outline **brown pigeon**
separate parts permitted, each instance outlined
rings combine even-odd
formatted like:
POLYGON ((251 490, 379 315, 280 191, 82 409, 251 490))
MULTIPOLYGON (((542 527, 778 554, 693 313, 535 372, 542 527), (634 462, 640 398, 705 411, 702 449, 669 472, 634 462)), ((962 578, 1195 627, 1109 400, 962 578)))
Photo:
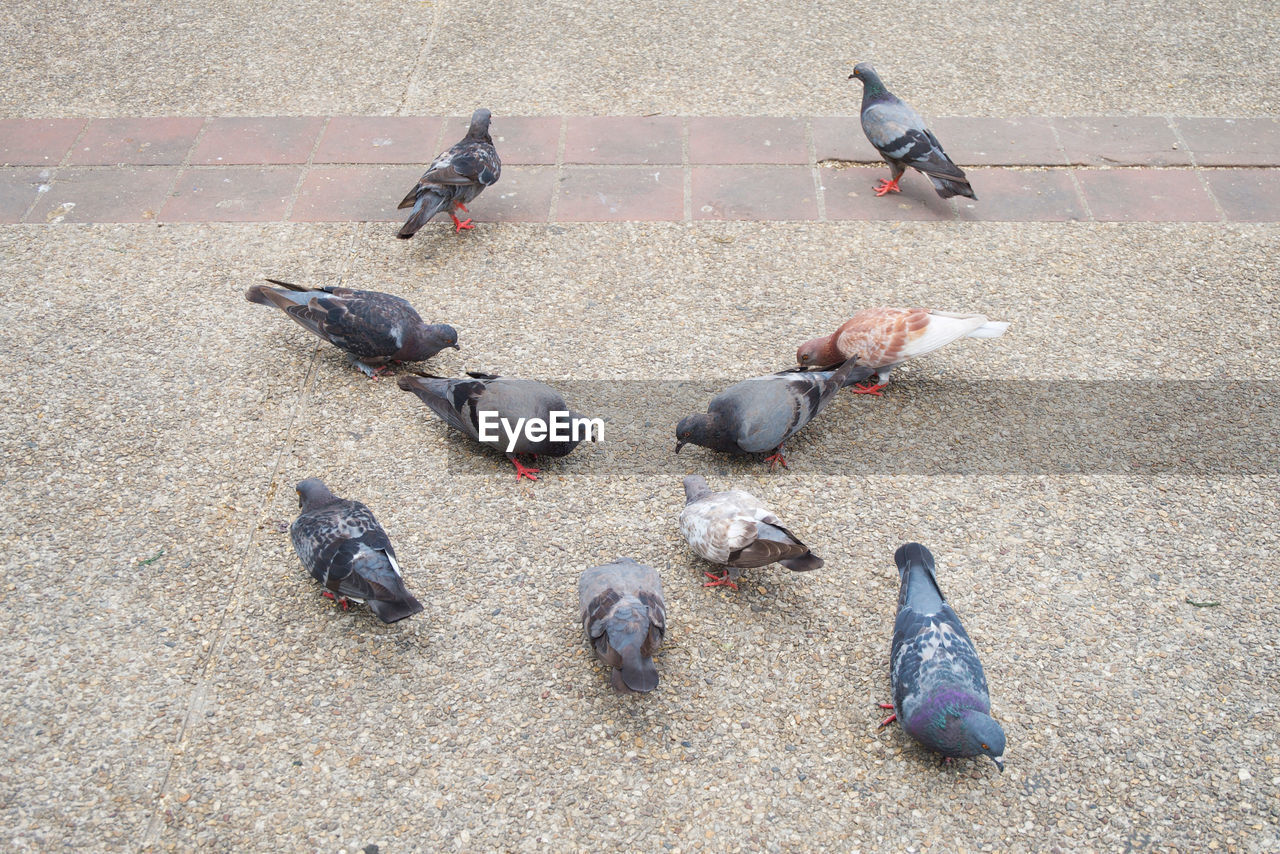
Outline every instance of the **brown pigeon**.
POLYGON ((712 492, 703 476, 691 475, 684 478, 686 505, 679 517, 680 531, 696 553, 706 560, 729 567, 719 576, 706 572, 709 581, 703 586, 729 586, 736 590, 741 568, 761 567, 776 562, 793 571, 807 571, 821 568, 824 562, 781 523, 778 517, 758 499, 745 491, 712 492))
MULTIPOLYGON (((827 369, 855 356, 861 368, 874 369, 875 381, 854 387, 855 393, 879 395, 893 367, 911 358, 929 353, 961 338, 996 338, 1004 334, 1010 323, 989 321, 985 315, 952 313, 919 308, 878 307, 861 310, 830 335, 805 342, 797 349, 797 361, 801 368, 827 369)), ((850 379, 856 382, 863 377, 850 379)))
POLYGON ((662 642, 665 631, 665 607, 658 571, 625 556, 611 563, 583 571, 579 580, 580 617, 587 637, 599 657, 612 668, 611 683, 618 693, 649 692, 658 686, 659 677, 651 657, 662 642))

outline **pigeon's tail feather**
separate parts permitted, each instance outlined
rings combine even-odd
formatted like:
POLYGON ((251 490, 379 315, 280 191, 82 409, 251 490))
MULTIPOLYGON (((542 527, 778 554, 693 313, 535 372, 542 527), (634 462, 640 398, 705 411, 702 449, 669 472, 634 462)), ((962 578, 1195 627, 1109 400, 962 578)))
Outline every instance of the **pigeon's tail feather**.
POLYGON ((409 239, 434 216, 444 210, 448 204, 448 199, 436 191, 429 191, 422 194, 418 199, 409 217, 397 234, 399 239, 409 239))
POLYGON ((971 338, 997 338, 1002 336, 1007 330, 1010 324, 1009 322, 1001 321, 988 321, 977 329, 969 333, 966 337, 971 338))
POLYGON ((815 570, 821 568, 824 564, 824 560, 811 552, 798 558, 792 558, 779 561, 780 564, 790 570, 798 572, 815 570))
POLYGON ((246 299, 251 302, 266 305, 274 305, 267 293, 271 290, 263 285, 252 285, 246 292, 246 299))
POLYGON ((419 601, 405 590, 400 597, 393 600, 367 600, 369 607, 378 618, 385 623, 393 623, 414 615, 423 611, 423 607, 419 601))
POLYGON ((972 199, 976 201, 977 197, 967 180, 963 179, 944 178, 933 174, 927 174, 938 195, 944 199, 959 195, 972 199))
POLYGON ((909 603, 911 607, 924 613, 935 613, 940 610, 945 600, 936 579, 934 558, 930 551, 921 544, 913 542, 901 546, 895 553, 895 561, 899 569, 902 584, 900 599, 909 603))
POLYGON ((309 290, 308 288, 280 280, 273 279, 268 277, 264 280, 270 283, 294 291, 301 292, 305 292, 309 290))

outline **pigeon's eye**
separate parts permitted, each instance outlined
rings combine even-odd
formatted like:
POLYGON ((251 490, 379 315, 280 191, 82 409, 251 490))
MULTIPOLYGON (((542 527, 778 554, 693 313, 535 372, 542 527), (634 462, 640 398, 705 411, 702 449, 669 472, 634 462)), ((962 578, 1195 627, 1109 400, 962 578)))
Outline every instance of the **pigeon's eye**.
POLYGON ((983 745, 982 743, 982 748, 983 750, 987 750, 989 749, 988 745, 984 743, 983 745))

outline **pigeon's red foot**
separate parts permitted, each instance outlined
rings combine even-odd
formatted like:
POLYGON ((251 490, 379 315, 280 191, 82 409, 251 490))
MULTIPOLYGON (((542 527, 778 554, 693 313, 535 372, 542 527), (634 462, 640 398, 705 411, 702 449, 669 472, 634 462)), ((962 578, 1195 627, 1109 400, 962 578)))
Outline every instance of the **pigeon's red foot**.
POLYGON ((780 450, 775 453, 763 459, 767 462, 771 471, 774 469, 775 464, 781 464, 783 468, 787 468, 788 466, 782 451, 780 450))
POLYGON ((465 204, 457 201, 454 205, 455 209, 459 209, 465 212, 469 212, 465 204))
POLYGON ((346 597, 337 598, 331 591, 322 591, 322 596, 331 600, 334 600, 336 604, 340 605, 344 612, 349 610, 350 605, 346 597))
POLYGON ((449 214, 455 224, 455 233, 459 233, 464 230, 470 230, 474 228, 472 221, 469 217, 466 221, 460 221, 451 211, 449 214))
POLYGON ((526 477, 532 481, 538 481, 536 474, 540 472, 540 469, 523 466, 516 458, 510 460, 516 469, 516 477, 518 482, 522 478, 526 477))
POLYGON ((704 572, 704 574, 710 581, 704 583, 703 587, 710 587, 727 586, 731 588, 735 591, 739 589, 737 584, 731 579, 729 570, 725 570, 722 575, 718 576, 710 572, 704 572))
POLYGON ((882 389, 886 387, 888 383, 881 383, 877 384, 872 381, 855 385, 851 387, 854 394, 865 394, 882 397, 882 389))
POLYGON ((901 192, 898 184, 898 180, 880 179, 879 185, 874 188, 876 197, 883 196, 891 192, 896 193, 901 192))
MULTIPOLYGON (((893 722, 897 719, 896 712, 886 718, 879 724, 878 729, 884 728, 893 722)), ((878 703, 878 707, 882 709, 894 709, 893 705, 890 703, 878 703)))

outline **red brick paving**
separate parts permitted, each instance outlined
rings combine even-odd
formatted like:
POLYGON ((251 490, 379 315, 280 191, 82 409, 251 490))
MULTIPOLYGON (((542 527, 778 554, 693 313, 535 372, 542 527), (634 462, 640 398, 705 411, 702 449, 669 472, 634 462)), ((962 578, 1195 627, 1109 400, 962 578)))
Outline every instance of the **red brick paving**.
POLYGON ((202 118, 169 117, 165 118, 140 118, 94 119, 74 146, 67 161, 69 165, 179 165, 183 162, 204 122, 202 118))
POLYGON ((140 222, 155 220, 178 174, 178 167, 129 166, 120 168, 102 169, 87 167, 62 168, 25 221, 32 222, 140 222))
POLYGON ((343 163, 360 164, 396 164, 419 163, 425 166, 439 151, 443 119, 434 117, 337 116, 331 118, 323 132, 313 160, 317 164, 343 163))
POLYGON ((675 117, 610 117, 567 117, 566 124, 564 162, 568 164, 641 164, 669 165, 682 163, 682 120, 675 117))
POLYGON ((246 222, 281 221, 285 216, 302 172, 301 166, 270 167, 254 166, 233 166, 222 168, 198 168, 186 170, 179 176, 171 194, 159 211, 159 220, 169 222, 246 222))
POLYGON ((1214 169, 1202 172, 1209 184, 1211 190, 1228 217, 1231 221, 1274 222, 1280 221, 1280 170, 1262 169, 1214 169))
POLYGON ((1094 166, 1174 166, 1191 165, 1190 153, 1179 145, 1177 137, 1167 119, 1160 117, 1139 116, 1135 117, 1062 117, 1053 119, 1053 123, 1070 164, 1094 166))
POLYGON ((1094 218, 1099 221, 1186 222, 1218 221, 1222 218, 1203 186, 1197 173, 1190 170, 1115 169, 1111 170, 1077 169, 1076 175, 1094 218))
POLYGON ((85 119, 0 119, 0 166, 52 166, 60 163, 85 125, 85 119))
POLYGON ((1280 118, 1187 118, 1183 117, 1173 120, 1194 154, 1197 164, 1201 166, 1280 166, 1280 118))
POLYGON ((688 119, 689 147, 689 162, 695 164, 807 164, 808 156, 804 122, 798 119, 735 118, 721 117, 697 117, 688 119))
POLYGON ((694 220, 779 220, 783 221, 814 220, 818 218, 813 171, 807 167, 789 166, 724 166, 724 167, 692 167, 692 216, 694 220))
MULTIPOLYGON (((901 195, 878 200, 870 189, 889 169, 830 169, 816 165, 830 159, 880 164, 880 158, 862 134, 858 117, 496 117, 492 131, 506 164, 502 180, 474 203, 477 221, 549 221, 554 205, 556 221, 684 218, 789 220, 894 219, 1205 221, 1280 221, 1275 195, 1280 167, 1280 120, 1275 118, 1043 117, 1010 118, 936 117, 929 122, 952 158, 964 167, 1029 166, 1033 169, 974 169, 979 202, 938 200, 924 177, 908 171, 901 195), (824 183, 822 210, 813 186, 815 176, 824 183), (1097 169, 1071 166, 1174 167, 1097 169)), ((0 221, 137 221, 157 216, 175 221, 398 220, 394 206, 433 156, 463 135, 466 117, 267 117, 249 118, 0 119, 0 221), (178 166, 185 164, 230 170, 218 178, 178 166)))
POLYGON ((890 172, 887 165, 872 167, 855 167, 840 169, 824 168, 819 171, 824 191, 827 220, 881 220, 944 221, 954 218, 954 212, 949 202, 938 197, 927 177, 913 171, 906 173, 900 182, 901 193, 876 197, 874 190, 881 178, 889 178, 890 172))
POLYGON ((318 117, 211 118, 191 154, 190 163, 194 165, 277 165, 306 163, 326 120, 318 117))
POLYGON ((621 167, 577 168, 564 170, 560 182, 560 196, 556 217, 557 221, 667 221, 683 219, 683 174, 681 168, 656 166, 651 168, 621 167))
POLYGON ((36 167, 23 167, 0 170, 0 223, 16 223, 21 221, 24 214, 40 194, 40 187, 46 180, 41 174, 49 171, 36 167))

